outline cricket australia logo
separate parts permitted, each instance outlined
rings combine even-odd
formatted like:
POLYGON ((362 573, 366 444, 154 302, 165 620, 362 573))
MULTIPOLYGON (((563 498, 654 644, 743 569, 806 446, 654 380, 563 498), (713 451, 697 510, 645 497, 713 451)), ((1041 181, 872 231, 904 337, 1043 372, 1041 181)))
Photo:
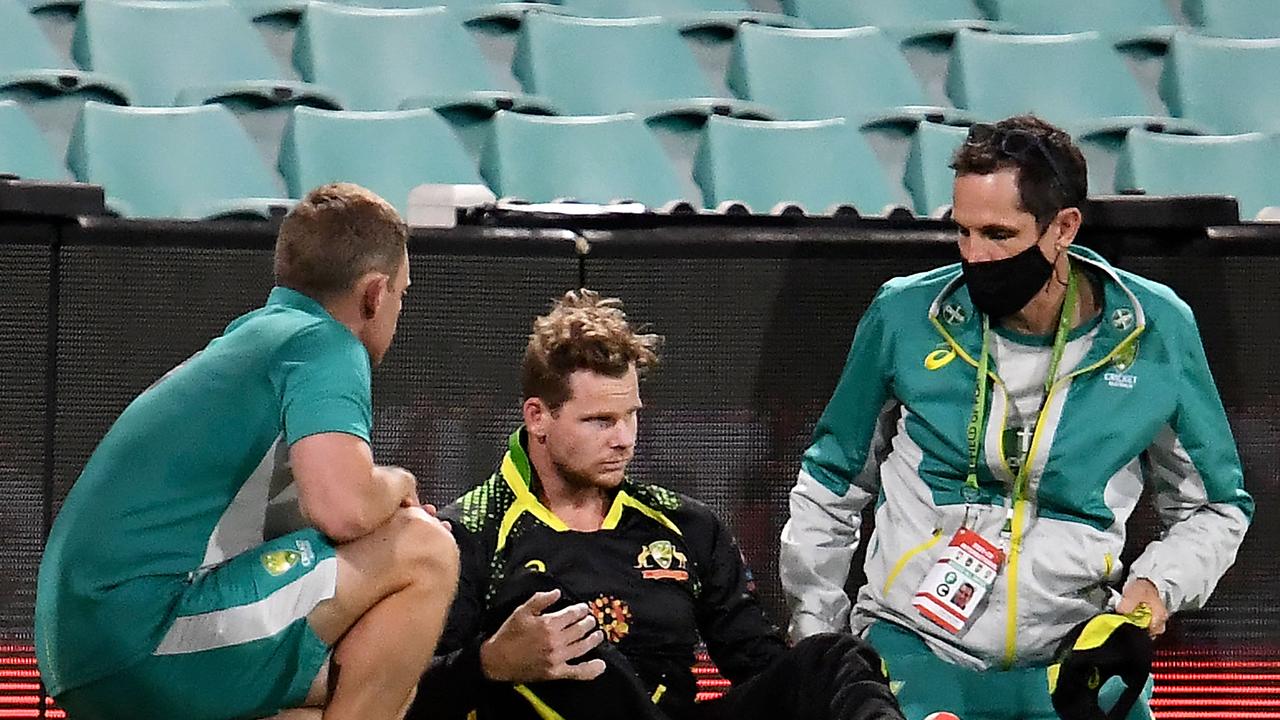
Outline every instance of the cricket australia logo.
POLYGON ((306 540, 299 540, 295 542, 295 549, 284 549, 266 552, 261 555, 260 561, 266 571, 273 577, 277 577, 288 572, 300 563, 304 567, 311 567, 315 561, 315 555, 310 542, 306 540))
POLYGON ((301 558, 301 554, 293 550, 278 550, 265 553, 259 558, 265 570, 273 577, 277 577, 286 573, 298 564, 301 558))
POLYGON ((1135 339, 1117 350, 1112 360, 1112 369, 1103 375, 1109 386, 1122 389, 1131 389, 1135 386, 1137 379, 1136 375, 1127 372, 1133 365, 1136 360, 1139 345, 1135 339))
POLYGON ((642 576, 646 579, 671 579, 679 581, 688 580, 687 563, 687 556, 675 548, 672 542, 665 540, 657 540, 642 548, 637 558, 636 568, 642 570, 642 576))

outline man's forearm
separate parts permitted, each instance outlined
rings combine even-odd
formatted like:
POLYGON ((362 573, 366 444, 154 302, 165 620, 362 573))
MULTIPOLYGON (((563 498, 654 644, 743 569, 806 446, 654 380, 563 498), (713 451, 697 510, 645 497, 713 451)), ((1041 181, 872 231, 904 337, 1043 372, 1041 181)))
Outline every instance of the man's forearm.
POLYGON ((339 542, 348 542, 368 534, 387 522, 397 510, 404 506, 406 499, 410 497, 408 487, 413 481, 411 475, 399 468, 376 466, 372 469, 367 491, 359 496, 359 506, 350 508, 345 521, 332 530, 321 528, 333 539, 339 542))
POLYGON ((290 448, 290 465, 298 491, 299 505, 304 515, 313 526, 338 543, 345 543, 364 536, 381 526, 404 504, 416 504, 416 482, 411 474, 400 468, 374 466, 370 447, 362 438, 339 432, 315 434, 295 442, 290 448))

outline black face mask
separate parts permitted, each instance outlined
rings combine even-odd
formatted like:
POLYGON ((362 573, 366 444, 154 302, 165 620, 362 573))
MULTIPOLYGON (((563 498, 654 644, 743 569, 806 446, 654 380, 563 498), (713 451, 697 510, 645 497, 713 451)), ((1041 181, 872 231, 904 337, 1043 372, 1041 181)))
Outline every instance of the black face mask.
POLYGON ((962 261, 963 274, 972 300, 977 309, 994 319, 1004 318, 1021 310, 1044 286, 1052 276, 1053 266, 1040 250, 1038 243, 1013 256, 998 260, 975 263, 962 261))

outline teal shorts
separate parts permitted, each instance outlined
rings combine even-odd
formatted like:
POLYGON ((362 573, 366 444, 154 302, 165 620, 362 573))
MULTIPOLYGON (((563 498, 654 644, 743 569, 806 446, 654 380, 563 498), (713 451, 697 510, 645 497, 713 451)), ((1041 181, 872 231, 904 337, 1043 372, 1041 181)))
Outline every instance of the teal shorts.
MULTIPOLYGON (((1059 720, 1049 696, 1047 669, 1043 667, 1023 667, 1004 670, 977 671, 948 662, 935 655, 915 633, 889 622, 879 621, 868 627, 865 638, 884 659, 895 694, 907 720, 921 720, 934 712, 949 711, 963 720, 1059 720)), ((1111 678, 1100 690, 1099 704, 1104 712, 1110 709, 1126 686, 1119 678, 1111 678)), ((1146 687, 1125 720, 1151 720, 1153 716, 1149 707, 1152 685, 1149 678, 1146 687)))
POLYGON ((120 720, 140 718, 182 718, 186 720, 224 720, 270 716, 282 709, 300 706, 331 651, 312 630, 306 617, 319 603, 334 596, 337 582, 336 549, 315 529, 305 529, 281 537, 243 553, 194 578, 185 586, 163 639, 150 656, 100 680, 65 691, 55 699, 76 720, 120 720))

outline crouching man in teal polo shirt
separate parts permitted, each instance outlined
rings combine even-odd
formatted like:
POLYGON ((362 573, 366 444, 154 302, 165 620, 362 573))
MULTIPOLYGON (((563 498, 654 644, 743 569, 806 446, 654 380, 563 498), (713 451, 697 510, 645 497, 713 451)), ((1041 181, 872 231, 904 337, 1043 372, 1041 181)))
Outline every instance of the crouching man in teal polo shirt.
POLYGON ((390 346, 409 279, 406 226, 388 203, 358 185, 334 184, 312 190, 281 224, 274 257, 277 283, 264 307, 238 318, 206 348, 156 382, 127 407, 95 450, 55 521, 39 573, 35 630, 40 671, 49 691, 75 720, 284 718, 388 720, 402 716, 437 643, 457 583, 457 550, 450 533, 418 500, 415 477, 401 468, 375 466, 370 448, 371 412, 370 372, 390 346))
MULTIPOLYGON (((1056 720, 1047 669, 1060 642, 1078 625, 1107 610, 1128 616, 1144 606, 1151 635, 1161 634, 1171 613, 1202 607, 1234 559, 1253 515, 1254 503, 1244 488, 1241 464, 1190 308, 1167 287, 1117 268, 1075 243, 1087 190, 1086 160, 1067 133, 1031 115, 974 127, 954 157, 954 219, 961 263, 886 283, 859 323, 844 371, 802 460, 781 542, 780 576, 794 610, 790 628, 793 638, 846 628, 862 634, 886 661, 907 720, 947 710, 965 720, 1056 720), (1126 569, 1120 560, 1130 517, 1144 492, 1151 497, 1164 530, 1126 569), (876 524, 866 552, 866 581, 853 603, 843 590, 861 533, 861 511, 873 506, 876 524)), ((1110 712, 1124 687, 1109 683, 1101 688, 1101 710, 1110 712)), ((1129 720, 1151 720, 1145 699, 1123 716, 1129 720)))

